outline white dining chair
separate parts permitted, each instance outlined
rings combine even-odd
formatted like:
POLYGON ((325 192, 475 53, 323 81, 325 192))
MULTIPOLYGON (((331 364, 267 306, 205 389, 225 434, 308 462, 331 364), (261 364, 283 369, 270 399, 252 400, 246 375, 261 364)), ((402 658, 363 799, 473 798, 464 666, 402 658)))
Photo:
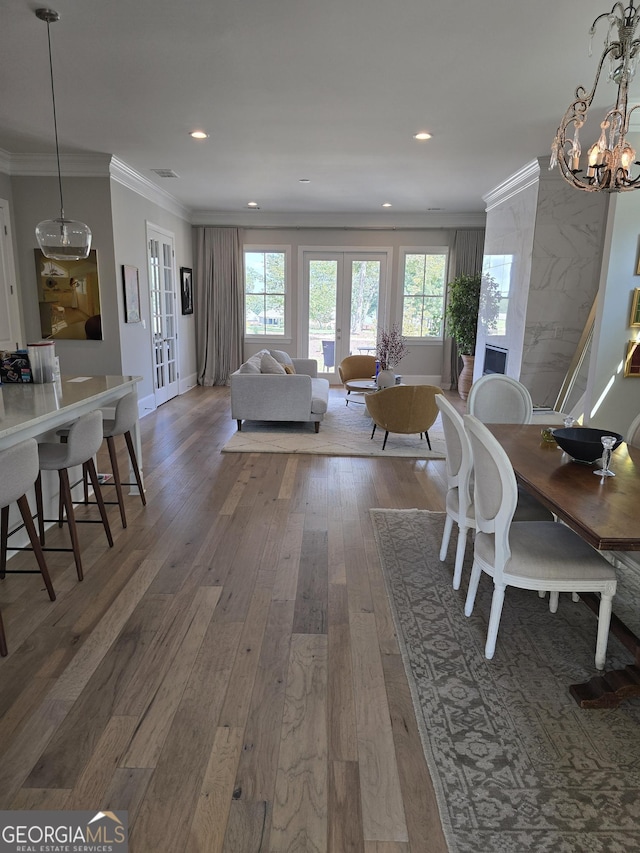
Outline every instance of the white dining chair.
POLYGON ((513 521, 517 500, 517 486, 512 466, 506 453, 497 440, 477 418, 465 414, 464 423, 471 442, 474 464, 474 499, 476 526, 473 566, 465 606, 465 615, 471 616, 482 572, 493 578, 494 587, 485 648, 485 657, 490 660, 494 655, 506 586, 532 590, 546 589, 555 592, 587 592, 600 593, 600 601, 595 658, 595 665, 598 670, 604 669, 613 597, 617 586, 615 569, 575 533, 563 524, 543 521, 522 523, 513 521))
MULTIPOLYGON (((440 394, 435 396, 435 401, 440 411, 446 447, 446 458, 445 463, 447 479, 446 512, 447 514, 439 556, 441 561, 445 560, 454 523, 458 526, 458 534, 454 567, 453 588, 457 590, 460 586, 468 532, 475 529, 475 514, 471 486, 473 463, 471 445, 465 429, 462 417, 444 395, 440 394)), ((515 517, 517 521, 553 520, 553 514, 530 495, 522 490, 518 490, 518 501, 515 517)))
POLYGON ((487 374, 473 383, 467 401, 467 412, 476 417, 484 423, 509 423, 526 424, 531 422, 533 411, 533 404, 531 396, 527 388, 520 382, 510 377, 500 374, 487 374))

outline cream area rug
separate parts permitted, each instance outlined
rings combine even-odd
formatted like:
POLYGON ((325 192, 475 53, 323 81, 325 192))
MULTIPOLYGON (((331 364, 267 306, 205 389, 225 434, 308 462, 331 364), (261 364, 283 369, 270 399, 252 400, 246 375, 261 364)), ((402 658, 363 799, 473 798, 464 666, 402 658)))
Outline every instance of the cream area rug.
MULTIPOLYGON (((630 700, 614 710, 581 710, 571 697, 567 686, 593 677, 596 617, 585 605, 562 594, 557 614, 550 614, 547 600, 530 591, 507 588, 495 657, 490 662, 483 657, 492 588, 491 580, 483 575, 472 617, 464 617, 464 603, 472 553, 470 542, 460 591, 452 590, 455 534, 445 563, 438 556, 445 515, 423 511, 372 509, 374 529, 428 763, 439 800, 441 819, 451 853, 626 853, 640 850, 640 700, 630 700)), ((622 570, 613 609, 639 634, 640 577, 622 570)), ((609 640, 607 668, 631 664, 630 656, 613 636, 609 640)))
POLYGON ((316 435, 313 423, 265 422, 244 421, 242 427, 222 448, 222 452, 279 453, 292 453, 343 456, 430 458, 445 458, 445 445, 440 416, 428 431, 432 449, 430 452, 427 442, 418 435, 389 434, 385 450, 381 450, 385 433, 379 427, 371 440, 372 422, 366 413, 361 395, 350 394, 348 406, 344 390, 330 389, 328 410, 316 435))

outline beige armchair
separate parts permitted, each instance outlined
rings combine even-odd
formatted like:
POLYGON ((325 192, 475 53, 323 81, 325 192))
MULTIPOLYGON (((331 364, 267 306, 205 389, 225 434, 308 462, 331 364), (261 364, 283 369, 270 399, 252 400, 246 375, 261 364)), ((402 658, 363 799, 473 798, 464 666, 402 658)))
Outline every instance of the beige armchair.
POLYGON ((428 431, 435 421, 439 412, 435 399, 437 394, 444 394, 440 387, 429 385, 400 385, 367 394, 365 398, 367 409, 374 422, 371 438, 373 438, 377 425, 386 431, 382 449, 385 449, 388 436, 390 432, 403 434, 424 433, 430 450, 431 446, 428 431))
MULTIPOLYGON (((360 391, 362 389, 352 389, 349 385, 349 381, 371 381, 376 369, 376 357, 369 355, 350 355, 343 359, 338 367, 338 372, 348 396, 352 390, 360 391)), ((350 401, 347 397, 346 404, 350 401)))

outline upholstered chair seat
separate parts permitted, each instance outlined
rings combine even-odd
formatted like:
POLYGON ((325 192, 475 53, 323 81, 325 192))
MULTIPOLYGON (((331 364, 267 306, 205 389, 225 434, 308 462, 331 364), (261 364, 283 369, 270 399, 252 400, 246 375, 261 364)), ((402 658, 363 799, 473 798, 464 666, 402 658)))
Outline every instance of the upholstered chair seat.
POLYGON ((385 430, 383 445, 384 451, 389 433, 425 435, 429 448, 431 447, 428 431, 438 417, 438 408, 435 401, 436 395, 442 395, 443 391, 439 387, 430 385, 398 385, 367 394, 365 398, 367 409, 374 423, 371 437, 373 439, 377 426, 385 430))
POLYGON ((350 382, 355 382, 372 381, 375 374, 376 366, 376 357, 369 355, 350 355, 341 361, 338 367, 338 373, 347 393, 347 397, 346 404, 348 405, 350 392, 354 390, 361 393, 361 389, 350 387, 350 382))
MULTIPOLYGON (((435 399, 440 411, 446 446, 446 463, 447 481, 446 510, 447 516, 439 555, 442 562, 446 559, 449 542, 454 523, 458 526, 458 533, 453 580, 453 589, 458 589, 460 585, 468 531, 476 529, 475 514, 472 492, 473 462, 470 442, 465 430, 462 417, 444 395, 438 395, 435 399)), ((532 496, 518 488, 518 501, 514 519, 518 521, 554 521, 552 513, 532 496)))
MULTIPOLYGON (((600 601, 594 666, 600 670, 604 669, 613 597, 617 587, 616 573, 612 566, 572 530, 559 522, 513 522, 518 495, 515 475, 507 454, 485 425, 473 416, 465 415, 464 422, 471 443, 474 466, 474 497, 476 532, 473 564, 465 605, 465 615, 472 614, 480 579, 484 572, 493 580, 493 593, 484 656, 490 660, 494 655, 506 588, 510 586, 522 589, 537 590, 545 589, 554 594, 564 591, 574 593, 587 592, 600 593, 600 601)), ((507 646, 504 654, 510 654, 507 646)))

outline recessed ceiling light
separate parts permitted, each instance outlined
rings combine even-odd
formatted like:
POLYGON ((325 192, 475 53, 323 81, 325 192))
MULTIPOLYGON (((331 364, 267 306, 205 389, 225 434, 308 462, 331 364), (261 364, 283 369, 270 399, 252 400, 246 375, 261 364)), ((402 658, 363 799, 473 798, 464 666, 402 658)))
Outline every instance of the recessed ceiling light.
POLYGON ((209 134, 204 131, 200 130, 191 131, 189 135, 193 138, 198 140, 202 140, 208 138, 209 138, 209 134))
POLYGON ((257 202, 253 201, 247 203, 247 207, 253 209, 259 209, 259 206, 257 202))
POLYGON ((382 207, 388 208, 392 207, 392 204, 390 202, 386 202, 382 204, 382 207))
POLYGON ((414 134, 413 138, 420 141, 424 141, 429 139, 433 137, 432 136, 431 134, 427 132, 417 132, 419 133, 414 134))
POLYGON ((299 179, 299 182, 305 184, 310 183, 310 179, 299 179))

